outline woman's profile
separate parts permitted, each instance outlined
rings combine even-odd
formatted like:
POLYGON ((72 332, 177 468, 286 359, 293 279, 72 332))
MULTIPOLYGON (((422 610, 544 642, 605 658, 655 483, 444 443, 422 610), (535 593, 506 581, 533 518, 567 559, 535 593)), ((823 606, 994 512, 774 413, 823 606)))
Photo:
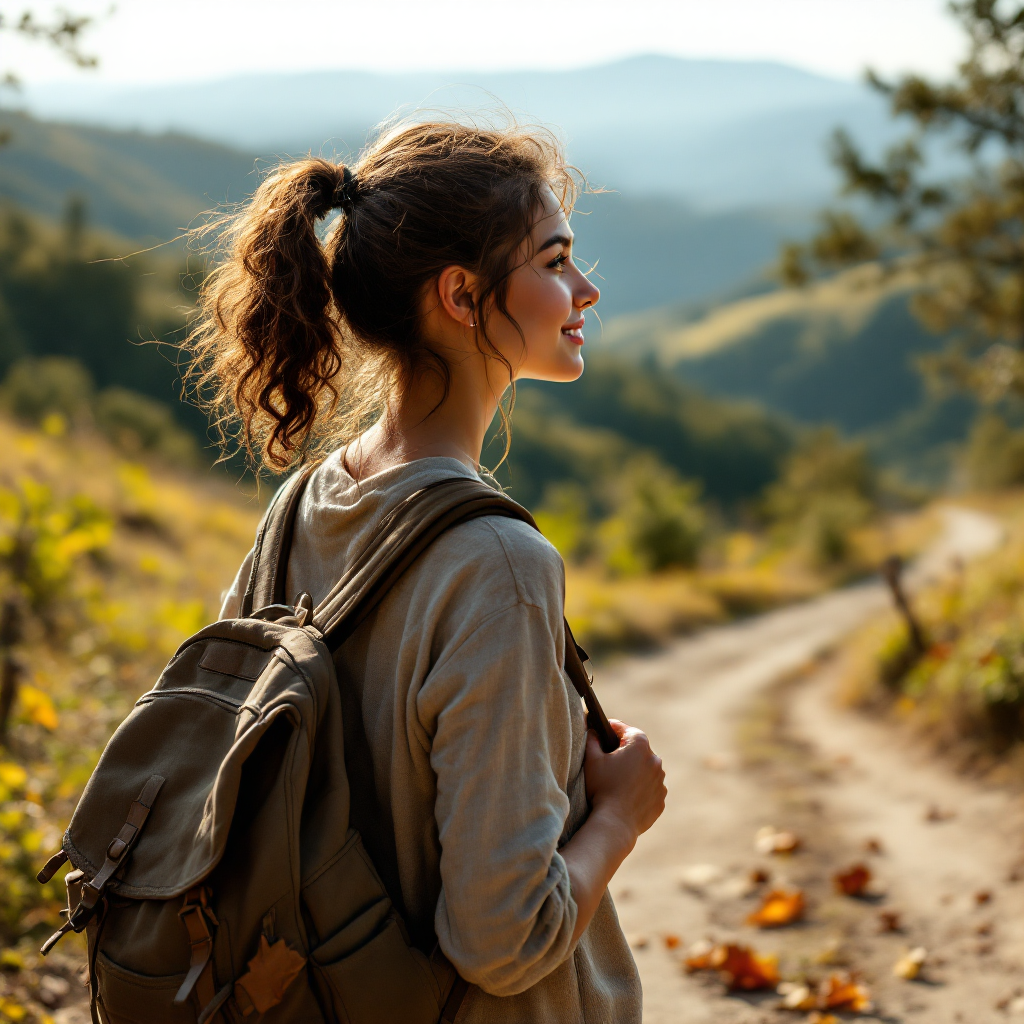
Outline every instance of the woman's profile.
MULTIPOLYGON (((238 424, 241 443, 275 472, 320 457, 299 504, 287 574, 287 595, 308 592, 316 604, 333 588, 388 513, 413 492, 447 478, 478 478, 482 446, 505 393, 520 379, 572 382, 583 372, 584 323, 600 292, 573 262, 570 216, 578 185, 557 144, 544 132, 435 122, 399 127, 375 141, 351 167, 311 158, 283 166, 268 178, 232 224, 226 259, 206 283, 191 343, 207 394, 222 416, 238 424), (322 243, 316 230, 336 210, 338 218, 322 243)), ((410 567, 334 657, 354 684, 343 697, 353 822, 415 946, 428 954, 437 945, 471 987, 457 1018, 461 1022, 641 1022, 640 979, 606 888, 615 870, 665 807, 664 773, 643 732, 615 722, 622 746, 606 755, 586 728, 583 706, 562 670, 564 574, 558 553, 541 535, 519 520, 485 516, 444 532, 410 567), (349 752, 349 718, 360 739, 349 752)), ((236 616, 249 569, 246 561, 225 601, 221 617, 236 616)))

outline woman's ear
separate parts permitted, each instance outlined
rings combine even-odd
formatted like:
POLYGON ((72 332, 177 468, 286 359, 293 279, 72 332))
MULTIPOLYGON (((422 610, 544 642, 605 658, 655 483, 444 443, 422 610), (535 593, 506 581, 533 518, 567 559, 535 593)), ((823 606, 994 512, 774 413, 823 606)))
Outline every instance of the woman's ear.
POLYGON ((475 298, 478 282, 478 276, 458 266, 449 266, 441 271, 437 280, 437 288, 441 309, 453 320, 465 327, 475 327, 477 322, 477 307, 475 298))

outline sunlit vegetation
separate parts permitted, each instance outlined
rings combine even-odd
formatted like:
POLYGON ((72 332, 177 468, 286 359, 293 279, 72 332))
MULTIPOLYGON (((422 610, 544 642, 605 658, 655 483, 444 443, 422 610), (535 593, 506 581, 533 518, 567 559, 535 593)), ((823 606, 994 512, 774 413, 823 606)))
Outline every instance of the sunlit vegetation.
POLYGON ((999 516, 1006 528, 1007 540, 993 555, 968 564, 914 596, 914 606, 924 638, 924 653, 915 650, 906 623, 894 614, 878 619, 852 640, 847 651, 841 696, 848 703, 890 715, 935 745, 960 766, 983 772, 1011 773, 1018 781, 1024 777, 1024 598, 1020 585, 1024 572, 1024 504, 1018 491, 983 501, 980 507, 999 516))
MULTIPOLYGON (((0 939, 9 966, 33 966, 38 937, 56 924, 63 897, 58 880, 42 888, 33 879, 43 859, 59 847, 62 830, 107 738, 138 696, 150 686, 181 640, 216 616, 222 589, 229 583, 251 541, 258 515, 258 504, 224 482, 172 475, 157 467, 128 460, 90 429, 71 430, 61 416, 51 413, 35 431, 0 420, 0 446, 5 454, 0 479, 0 711, 4 733, 0 756, 0 939)), ((40 977, 27 970, 24 1006, 36 1005, 31 984, 40 977)))

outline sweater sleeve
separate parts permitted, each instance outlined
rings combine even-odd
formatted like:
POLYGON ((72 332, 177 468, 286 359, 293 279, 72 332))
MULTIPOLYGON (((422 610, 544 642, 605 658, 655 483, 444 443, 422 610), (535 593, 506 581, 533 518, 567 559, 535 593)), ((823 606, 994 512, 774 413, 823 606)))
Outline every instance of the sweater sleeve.
POLYGON ((556 848, 570 807, 565 790, 571 756, 570 698, 560 669, 563 643, 560 615, 520 600, 513 606, 489 615, 451 654, 434 667, 420 691, 419 703, 429 719, 437 711, 430 759, 437 778, 436 818, 441 846, 441 890, 434 926, 443 951, 466 979, 494 996, 515 995, 540 981, 569 955, 577 912, 565 863, 556 848))

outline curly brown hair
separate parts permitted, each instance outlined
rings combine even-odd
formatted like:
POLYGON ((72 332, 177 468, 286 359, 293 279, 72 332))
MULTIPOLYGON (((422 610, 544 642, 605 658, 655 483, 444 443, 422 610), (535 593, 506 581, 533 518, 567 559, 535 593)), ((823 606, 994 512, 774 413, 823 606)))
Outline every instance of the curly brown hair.
POLYGON ((438 373, 446 398, 450 379, 445 361, 428 347, 421 333, 421 302, 426 288, 446 266, 457 265, 478 274, 482 285, 476 301, 477 342, 482 351, 506 362, 487 336, 487 319, 495 311, 515 323, 506 306, 508 280, 549 187, 569 211, 578 193, 579 179, 553 135, 541 129, 495 128, 437 121, 403 126, 384 134, 363 152, 353 168, 314 157, 283 165, 265 179, 245 207, 217 222, 223 257, 204 283, 186 346, 192 357, 187 378, 197 399, 214 414, 224 444, 233 441, 275 473, 332 445, 352 440, 382 409, 391 394, 421 372, 438 373), (318 237, 317 223, 338 207, 343 211, 323 244, 318 237))

